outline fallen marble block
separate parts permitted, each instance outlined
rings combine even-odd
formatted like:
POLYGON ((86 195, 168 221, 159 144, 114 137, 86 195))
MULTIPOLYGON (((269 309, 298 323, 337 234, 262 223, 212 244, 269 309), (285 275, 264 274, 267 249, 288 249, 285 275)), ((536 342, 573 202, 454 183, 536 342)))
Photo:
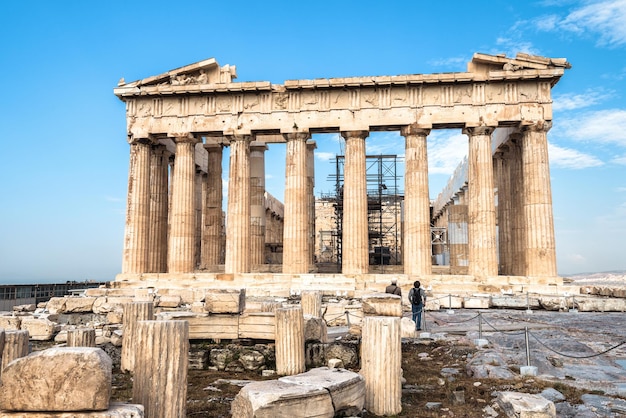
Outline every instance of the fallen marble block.
POLYGON ((0 410, 8 411, 35 412, 51 411, 56 412, 85 411, 99 411, 108 409, 111 394, 112 368, 112 360, 102 349, 89 347, 57 347, 33 353, 25 357, 18 358, 7 365, 3 371, 0 386, 0 410))
POLYGON ((80 412, 16 412, 0 411, 0 418, 144 418, 144 408, 142 405, 130 404, 123 404, 112 404, 109 409, 102 411, 88 412, 84 411, 80 412))

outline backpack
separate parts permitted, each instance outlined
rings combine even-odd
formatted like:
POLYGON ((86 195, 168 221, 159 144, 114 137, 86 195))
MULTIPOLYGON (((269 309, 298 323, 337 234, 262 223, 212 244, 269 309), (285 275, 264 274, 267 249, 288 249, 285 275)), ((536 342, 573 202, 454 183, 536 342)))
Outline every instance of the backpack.
POLYGON ((422 289, 416 289, 414 286, 409 292, 409 293, 408 297, 411 304, 416 305, 423 305, 424 303, 424 293, 422 289))

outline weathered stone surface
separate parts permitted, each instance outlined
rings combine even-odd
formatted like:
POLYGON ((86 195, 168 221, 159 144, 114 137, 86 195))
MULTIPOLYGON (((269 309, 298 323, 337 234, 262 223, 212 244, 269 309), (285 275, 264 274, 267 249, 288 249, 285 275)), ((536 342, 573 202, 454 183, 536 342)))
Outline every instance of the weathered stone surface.
POLYGON ((18 412, 0 411, 0 418, 144 418, 144 409, 142 405, 131 404, 113 403, 106 411, 86 412, 30 412, 26 413, 22 412, 18 412))
POLYGON ((241 364, 244 369, 252 371, 259 370, 265 366, 266 359, 261 353, 255 350, 249 350, 251 351, 246 351, 240 354, 239 359, 241 364))
POLYGON ((20 317, 5 315, 0 315, 0 328, 2 328, 6 331, 12 330, 17 331, 15 330, 20 330, 22 318, 20 317))
POLYGON ((376 294, 368 294, 363 296, 362 301, 363 314, 373 316, 387 316, 402 317, 402 299, 400 296, 386 293, 378 293, 376 294))
POLYGON ((469 309, 489 309, 491 306, 491 297, 469 297, 464 299, 464 308, 469 309))
POLYGON ((540 308, 540 300, 537 298, 528 298, 524 295, 525 296, 492 296, 491 301, 492 307, 496 308, 507 309, 526 309, 530 306, 530 309, 536 309, 540 308))
POLYGON ((497 351, 493 350, 483 350, 478 352, 474 357, 467 362, 466 369, 469 376, 476 378, 495 378, 510 379, 515 377, 515 374, 509 370, 505 361, 497 351))
POLYGON ((29 332, 30 339, 34 340, 43 341, 51 340, 54 336, 59 330, 59 325, 45 318, 23 317, 21 324, 21 329, 29 332))
POLYGON ((325 321, 320 317, 316 317, 309 315, 304 315, 304 333, 305 341, 316 341, 325 342, 327 339, 327 326, 325 321))
POLYGON ((22 411, 96 411, 108 409, 111 394, 112 362, 109 356, 99 348, 76 347, 66 348, 52 348, 17 359, 9 364, 3 371, 2 380, 0 384, 0 410, 22 411))
POLYGON ((554 403, 539 395, 535 395, 531 394, 514 392, 499 392, 496 401, 508 417, 531 418, 556 418, 556 411, 554 403))
POLYGON ((212 289, 207 291, 204 298, 205 310, 211 313, 241 313, 245 308, 245 289, 212 289))
POLYGON ((12 360, 28 355, 29 351, 29 336, 28 331, 22 330, 16 331, 13 330, 4 332, 4 345, 1 358, 0 374, 12 360))
POLYGON ((67 297, 66 299, 64 312, 58 312, 61 313, 73 313, 92 312, 93 305, 96 299, 95 297, 67 297))
POLYGON ((164 295, 159 297, 157 304, 158 307, 167 308, 174 308, 178 307, 181 303, 181 297, 176 295, 164 295))
POLYGON ((321 387, 298 385, 277 380, 254 382, 242 388, 233 401, 231 407, 231 413, 233 417, 244 418, 265 418, 334 417, 334 410, 330 393, 321 387))
POLYGON ((78 328, 76 329, 72 329, 67 331, 67 347, 96 347, 96 330, 92 328, 78 328))
POLYGON ((289 383, 306 386, 320 387, 325 389, 330 393, 335 412, 335 415, 340 414, 347 416, 359 414, 363 408, 365 400, 365 381, 362 375, 343 369, 323 367, 309 370, 308 372, 297 375, 282 377, 278 380, 289 383))
POLYGON ((219 370, 225 370, 226 366, 234 359, 234 353, 229 349, 212 349, 209 356, 211 364, 219 370))
POLYGON ((15 305, 12 310, 15 312, 34 312, 36 309, 36 305, 34 304, 26 304, 22 305, 15 305))

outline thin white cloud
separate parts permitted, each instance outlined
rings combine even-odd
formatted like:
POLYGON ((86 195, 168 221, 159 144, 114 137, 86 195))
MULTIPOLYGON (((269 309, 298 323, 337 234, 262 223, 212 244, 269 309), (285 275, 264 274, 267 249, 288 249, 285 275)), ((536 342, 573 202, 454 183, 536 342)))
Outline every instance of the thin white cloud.
POLYGON ((366 140, 366 151, 367 155, 392 155, 403 156, 405 151, 405 139, 397 132, 373 132, 366 140))
POLYGON ((582 254, 567 254, 567 257, 568 261, 569 261, 576 264, 582 264, 588 261, 587 260, 582 254))
POLYGON ((516 31, 512 31, 514 37, 500 37, 496 39, 496 43, 499 47, 499 51, 490 51, 493 53, 498 53, 505 52, 507 56, 514 57, 519 52, 527 53, 533 55, 541 55, 540 51, 529 41, 521 39, 517 39, 518 36, 522 36, 522 34, 516 35, 516 31))
POLYGON ((107 196, 105 196, 104 199, 109 202, 120 203, 118 202, 123 202, 125 199, 117 197, 107 196))
POLYGON ((599 36, 597 44, 604 46, 615 47, 626 44, 626 6, 626 0, 604 0, 598 1, 586 2, 584 6, 576 9, 569 13, 566 17, 562 18, 553 15, 540 18, 535 21, 535 25, 539 30, 548 31, 565 31, 583 36, 588 35, 599 36))
POLYGON ((549 158, 551 167, 557 168, 576 169, 582 169, 600 166, 604 163, 597 158, 591 155, 583 153, 577 150, 569 148, 565 148, 549 143, 548 148, 549 158))
POLYGON ((447 69, 451 67, 458 67, 462 66, 471 60, 471 56, 467 57, 463 56, 459 56, 455 57, 445 58, 427 61, 429 62, 427 63, 435 67, 443 67, 447 69))
POLYGON ((569 93, 553 96, 553 109, 558 111, 579 109, 595 105, 612 96, 612 92, 605 91, 601 89, 596 90, 589 90, 583 93, 569 93))
POLYGON ((611 160, 612 163, 622 165, 626 165, 626 155, 622 155, 614 158, 611 160))
POLYGON ((337 154, 336 153, 328 152, 321 152, 315 151, 314 155, 317 160, 325 162, 333 160, 337 154))
POLYGON ((429 174, 446 174, 451 175, 464 157, 468 154, 468 140, 466 136, 456 131, 432 131, 428 138, 428 154, 429 174))
POLYGON ((574 119, 564 121, 559 125, 565 127, 561 133, 565 137, 572 140, 608 144, 626 147, 626 110, 620 109, 607 109, 603 110, 585 113, 574 119))

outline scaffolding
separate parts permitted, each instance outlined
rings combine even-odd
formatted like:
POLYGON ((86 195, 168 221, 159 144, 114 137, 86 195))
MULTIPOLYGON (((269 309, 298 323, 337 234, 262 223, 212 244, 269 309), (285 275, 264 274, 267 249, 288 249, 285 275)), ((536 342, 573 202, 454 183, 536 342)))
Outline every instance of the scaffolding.
MULTIPOLYGON (((400 188, 400 181, 398 177, 397 166, 402 159, 396 155, 367 155, 366 160, 366 170, 368 213, 368 235, 369 265, 390 265, 401 264, 401 209, 404 196, 400 188)), ((344 182, 344 170, 345 156, 337 155, 334 160, 335 170, 327 180, 334 182, 334 193, 321 195, 322 199, 333 203, 336 229, 332 231, 325 231, 324 237, 319 237, 324 241, 325 249, 331 244, 334 248, 336 264, 341 265, 342 255, 343 186, 344 182)))

